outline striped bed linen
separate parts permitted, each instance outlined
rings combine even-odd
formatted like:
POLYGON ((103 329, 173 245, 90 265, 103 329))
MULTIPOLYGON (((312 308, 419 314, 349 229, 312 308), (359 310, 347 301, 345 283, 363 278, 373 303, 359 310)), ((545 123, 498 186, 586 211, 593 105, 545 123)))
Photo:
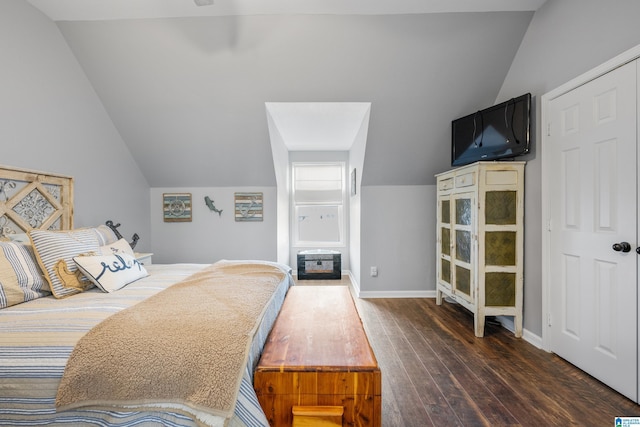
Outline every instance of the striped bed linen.
MULTIPOLYGON (((110 315, 134 304, 180 281, 208 265, 202 264, 175 264, 167 265, 153 264, 145 267, 151 275, 110 294, 100 292, 95 289, 63 299, 46 297, 0 310, 0 426, 33 426, 54 424, 80 426, 196 426, 200 424, 184 414, 169 412, 79 410, 56 413, 55 400, 58 385, 63 374, 66 362, 76 342, 95 325, 110 315)), ((253 388, 253 373, 269 333, 286 295, 288 289, 294 282, 288 273, 274 296, 251 345, 251 350, 241 385, 234 416, 226 425, 231 426, 268 427, 268 422, 259 404, 253 388)), ((220 418, 215 425, 224 425, 224 419, 220 418)), ((282 266, 285 272, 290 273, 288 267, 282 266)))

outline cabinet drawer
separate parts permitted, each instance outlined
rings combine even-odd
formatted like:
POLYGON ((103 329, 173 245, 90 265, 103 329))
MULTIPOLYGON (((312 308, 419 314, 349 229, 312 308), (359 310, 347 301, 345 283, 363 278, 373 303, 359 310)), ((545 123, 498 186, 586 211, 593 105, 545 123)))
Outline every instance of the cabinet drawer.
POLYGON ((516 185, 518 182, 518 172, 514 170, 514 171, 501 170, 499 171, 487 171, 485 180, 487 185, 516 185))
POLYGON ((453 178, 445 178, 447 179, 442 179, 438 181, 438 190, 441 191, 449 190, 453 188, 454 184, 453 178))
POLYGON ((475 172, 470 172, 465 174, 459 175, 455 177, 455 186, 458 188, 462 187, 466 187, 475 185, 476 180, 476 176, 475 172))

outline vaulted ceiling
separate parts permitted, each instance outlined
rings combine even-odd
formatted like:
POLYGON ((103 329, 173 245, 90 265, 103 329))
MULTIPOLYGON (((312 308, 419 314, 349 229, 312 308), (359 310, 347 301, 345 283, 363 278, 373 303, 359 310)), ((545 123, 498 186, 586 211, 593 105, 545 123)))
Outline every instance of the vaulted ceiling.
POLYGON ((267 103, 358 102, 371 103, 369 129, 362 185, 405 185, 433 183, 433 175, 449 168, 450 120, 493 104, 534 12, 544 0, 491 0, 298 1, 216 0, 212 6, 196 7, 191 0, 28 0, 56 22, 151 187, 246 186, 273 186, 275 182, 265 107, 267 103))
POLYGON ((539 8, 546 0, 27 0, 44 12, 54 21, 83 20, 134 19, 162 18, 196 16, 227 16, 236 15, 350 14, 364 15, 460 12, 517 11, 533 11, 539 8))

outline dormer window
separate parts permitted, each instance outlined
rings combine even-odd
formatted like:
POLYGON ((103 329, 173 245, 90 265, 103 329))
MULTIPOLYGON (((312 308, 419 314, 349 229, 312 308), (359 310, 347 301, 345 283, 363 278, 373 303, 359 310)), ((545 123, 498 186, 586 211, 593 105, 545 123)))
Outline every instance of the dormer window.
POLYGON ((345 164, 341 162, 325 162, 321 163, 292 163, 293 192, 292 197, 293 215, 293 232, 294 246, 308 247, 337 246, 344 245, 344 216, 345 192, 345 164))

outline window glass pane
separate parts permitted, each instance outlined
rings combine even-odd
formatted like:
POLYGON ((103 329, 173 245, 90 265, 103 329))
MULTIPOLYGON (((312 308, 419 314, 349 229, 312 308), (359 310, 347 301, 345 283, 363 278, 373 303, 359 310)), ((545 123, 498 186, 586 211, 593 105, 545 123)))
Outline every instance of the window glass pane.
POLYGON ((465 225, 471 225, 471 212, 472 214, 471 205, 471 199, 458 199, 455 201, 456 211, 456 224, 465 225))
POLYGON ((456 230, 455 234, 456 236, 456 259, 460 260, 467 263, 471 263, 471 247, 472 243, 471 234, 469 231, 460 230, 456 230))
POLYGON ((341 228, 340 223, 341 207, 337 206, 319 206, 313 205, 311 206, 297 206, 296 210, 296 214, 298 237, 298 242, 330 242, 339 243, 341 240, 340 232, 341 228))
POLYGON ((292 201, 294 210, 293 226, 294 244, 301 246, 333 246, 343 244, 344 232, 343 208, 345 195, 344 173, 345 165, 341 162, 330 162, 326 163, 292 163, 293 193, 292 201))

